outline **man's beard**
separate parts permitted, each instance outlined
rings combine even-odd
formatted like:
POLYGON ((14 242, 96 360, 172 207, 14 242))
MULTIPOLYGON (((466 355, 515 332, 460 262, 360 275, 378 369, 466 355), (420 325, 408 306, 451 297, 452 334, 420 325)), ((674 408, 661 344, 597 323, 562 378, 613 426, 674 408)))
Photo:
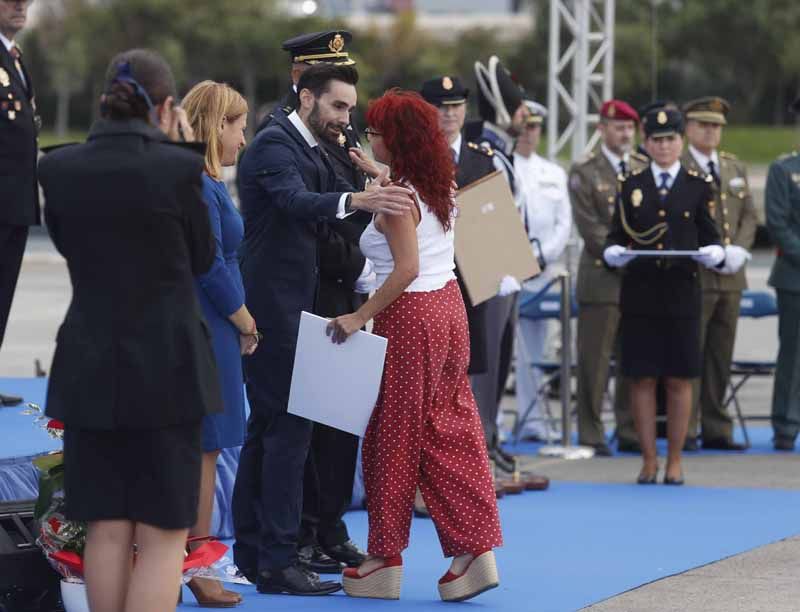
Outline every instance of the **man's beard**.
POLYGON ((315 100, 311 113, 309 114, 308 121, 310 127, 315 136, 319 140, 324 140, 330 143, 337 144, 338 135, 342 133, 341 131, 336 131, 336 135, 333 134, 329 128, 333 128, 335 124, 331 122, 323 122, 320 115, 319 103, 315 100))

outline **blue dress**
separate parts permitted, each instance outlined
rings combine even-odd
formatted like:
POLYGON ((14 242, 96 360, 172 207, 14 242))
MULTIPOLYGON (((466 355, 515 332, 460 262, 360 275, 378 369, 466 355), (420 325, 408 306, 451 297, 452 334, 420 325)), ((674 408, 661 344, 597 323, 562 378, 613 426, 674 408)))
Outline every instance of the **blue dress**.
POLYGON ((234 205, 224 184, 204 174, 203 179, 203 197, 208 207, 210 224, 216 244, 215 260, 207 274, 196 277, 195 284, 199 301, 211 331, 213 348, 216 360, 224 408, 223 412, 205 416, 203 420, 203 446, 204 452, 239 446, 243 443, 245 428, 245 415, 242 365, 238 330, 228 317, 239 309, 245 302, 244 290, 237 253, 244 234, 243 220, 234 205))

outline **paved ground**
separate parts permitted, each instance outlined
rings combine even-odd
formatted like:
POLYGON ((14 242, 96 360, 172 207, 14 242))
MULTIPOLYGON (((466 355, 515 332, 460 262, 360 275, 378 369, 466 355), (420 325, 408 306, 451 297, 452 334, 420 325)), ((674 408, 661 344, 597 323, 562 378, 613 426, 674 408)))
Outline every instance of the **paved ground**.
MULTIPOLYGON (((797 563, 800 558, 800 540, 799 536, 638 588, 586 609, 599 612, 659 612, 697 610, 708 612, 766 611, 787 612, 800 610, 800 583, 797 579, 797 563)), ((70 300, 70 286, 66 266, 43 234, 36 234, 30 239, 0 360, 0 376, 34 376, 34 360, 39 358, 45 370, 49 370, 56 332, 70 300)), ((707 486, 800 489, 800 453, 782 455, 687 456, 685 466, 689 486, 707 486)), ((528 460, 530 464, 553 479, 601 482, 630 482, 638 471, 639 459, 634 457, 569 461, 535 457, 528 460)), ((740 322, 736 351, 737 356, 758 359, 773 359, 777 350, 777 320, 770 318, 758 321, 744 320, 740 322)), ((747 413, 768 414, 771 398, 771 381, 752 382, 741 395, 747 413)), ((772 254, 764 252, 757 254, 750 267, 750 288, 765 289, 772 254)), ((514 398, 507 398, 506 407, 513 407, 514 398)))

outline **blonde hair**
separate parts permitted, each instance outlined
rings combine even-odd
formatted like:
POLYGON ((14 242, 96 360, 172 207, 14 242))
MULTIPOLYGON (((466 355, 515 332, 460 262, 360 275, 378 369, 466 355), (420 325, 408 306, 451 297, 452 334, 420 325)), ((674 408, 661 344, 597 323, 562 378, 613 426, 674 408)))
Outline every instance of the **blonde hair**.
POLYGON ((212 178, 220 179, 221 173, 222 143, 220 137, 220 127, 224 121, 231 122, 235 121, 244 114, 248 112, 248 106, 244 97, 227 84, 206 80, 195 85, 186 95, 182 101, 182 105, 188 116, 188 120, 198 141, 207 143, 205 158, 206 171, 212 178))

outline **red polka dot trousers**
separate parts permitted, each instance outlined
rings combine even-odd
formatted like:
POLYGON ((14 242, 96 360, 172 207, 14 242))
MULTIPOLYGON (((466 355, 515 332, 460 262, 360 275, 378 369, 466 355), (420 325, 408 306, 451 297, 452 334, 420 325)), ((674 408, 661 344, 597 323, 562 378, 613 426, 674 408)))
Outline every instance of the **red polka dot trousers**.
POLYGON ((381 391, 364 438, 362 452, 369 525, 368 552, 374 556, 388 557, 400 554, 408 545, 415 492, 418 485, 435 525, 445 557, 480 552, 502 545, 502 538, 496 501, 481 422, 468 380, 469 340, 465 309, 457 282, 452 280, 442 289, 429 292, 406 292, 375 318, 374 333, 389 339, 381 391))

